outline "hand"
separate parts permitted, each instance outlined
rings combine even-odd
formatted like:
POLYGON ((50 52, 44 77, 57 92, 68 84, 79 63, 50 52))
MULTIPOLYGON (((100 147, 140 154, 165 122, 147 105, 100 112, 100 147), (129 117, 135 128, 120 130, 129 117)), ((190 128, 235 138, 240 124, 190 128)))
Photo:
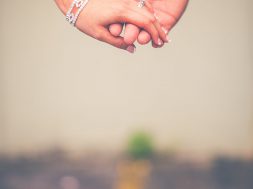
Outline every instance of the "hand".
MULTIPOLYGON (((147 0, 151 5, 153 8, 155 15, 162 27, 165 33, 168 34, 173 27, 178 21, 182 15, 183 14, 188 2, 188 0, 147 0)), ((151 38, 150 34, 146 31, 135 25, 128 23, 125 28, 124 41, 128 44, 133 44, 136 40, 137 39, 140 44, 146 44, 150 42, 151 38)), ((122 24, 112 24, 109 28, 110 32, 115 36, 119 36, 122 32, 123 26, 122 24)), ((154 43, 153 42, 153 47, 158 47, 160 46, 154 43)))
MULTIPOLYGON (((121 23, 125 22, 133 24, 140 28, 144 28, 150 35, 155 44, 159 44, 159 39, 166 40, 166 36, 163 31, 160 25, 152 13, 148 9, 144 7, 141 9, 137 7, 137 2, 134 0, 90 0, 81 13, 78 18, 76 25, 77 28, 84 33, 94 38, 112 45, 119 48, 126 49, 129 47, 129 44, 125 43, 124 39, 119 36, 114 36, 110 33, 108 29, 109 25, 116 23, 121 23)), ((56 3, 65 15, 72 2, 72 0, 56 0, 56 3)))

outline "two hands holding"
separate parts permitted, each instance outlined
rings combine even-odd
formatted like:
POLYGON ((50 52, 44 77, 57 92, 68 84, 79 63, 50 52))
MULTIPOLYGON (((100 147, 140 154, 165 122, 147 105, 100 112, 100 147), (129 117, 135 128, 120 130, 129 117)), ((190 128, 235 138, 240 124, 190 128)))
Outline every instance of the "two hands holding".
MULTIPOLYGON (((138 6, 141 1, 139 0, 89 0, 83 11, 82 10, 75 24, 75 26, 82 32, 96 39, 107 43, 119 48, 124 49, 132 53, 135 51, 135 44, 136 39, 140 45, 148 44, 151 40, 154 48, 162 47, 164 44, 169 42, 168 35, 170 31, 180 18, 182 15, 187 5, 188 0, 144 0, 144 6, 138 6), (124 35, 123 33, 124 28, 124 35)), ((55 0, 58 6, 64 14, 66 14, 74 0, 55 0)))

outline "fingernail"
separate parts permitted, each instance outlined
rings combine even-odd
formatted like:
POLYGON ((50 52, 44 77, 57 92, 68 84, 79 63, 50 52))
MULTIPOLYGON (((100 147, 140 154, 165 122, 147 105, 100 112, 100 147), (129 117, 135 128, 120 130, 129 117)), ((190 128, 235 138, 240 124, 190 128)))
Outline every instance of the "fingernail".
POLYGON ((166 28, 162 27, 162 29, 166 35, 168 34, 168 30, 166 28))
POLYGON ((130 53, 132 53, 132 55, 135 51, 135 47, 131 45, 129 46, 128 46, 126 50, 130 53))
POLYGON ((158 39, 158 44, 160 47, 163 43, 161 39, 159 37, 158 39))
POLYGON ((166 36, 166 43, 169 43, 173 41, 170 39, 168 33, 166 36))
POLYGON ((156 13, 154 13, 154 17, 158 20, 159 20, 159 18, 156 13))

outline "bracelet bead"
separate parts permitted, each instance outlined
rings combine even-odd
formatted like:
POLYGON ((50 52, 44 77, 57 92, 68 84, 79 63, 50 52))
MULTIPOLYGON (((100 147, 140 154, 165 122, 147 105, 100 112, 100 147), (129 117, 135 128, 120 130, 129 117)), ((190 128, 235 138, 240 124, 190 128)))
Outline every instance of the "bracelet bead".
POLYGON ((75 24, 77 20, 79 15, 84 8, 87 4, 89 0, 74 0, 71 5, 66 15, 66 19, 71 25, 75 26, 75 24), (75 11, 74 13, 74 9, 77 9, 76 13, 75 11))

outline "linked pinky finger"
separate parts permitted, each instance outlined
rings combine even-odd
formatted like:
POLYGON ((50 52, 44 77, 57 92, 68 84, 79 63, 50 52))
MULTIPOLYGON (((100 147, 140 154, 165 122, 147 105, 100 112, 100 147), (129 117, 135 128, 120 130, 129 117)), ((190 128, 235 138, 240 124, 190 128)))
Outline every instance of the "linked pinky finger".
POLYGON ((138 27, 132 24, 126 24, 125 28, 124 39, 125 43, 130 44, 128 45, 133 44, 134 44, 134 43, 136 40, 139 34, 140 30, 138 27))
POLYGON ((138 43, 142 45, 148 44, 151 40, 151 37, 149 33, 144 30, 142 30, 139 35, 137 39, 138 43))
POLYGON ((122 32, 123 28, 123 24, 119 23, 115 23, 117 24, 112 24, 109 26, 109 30, 112 35, 116 37, 120 36, 120 35, 122 32))

